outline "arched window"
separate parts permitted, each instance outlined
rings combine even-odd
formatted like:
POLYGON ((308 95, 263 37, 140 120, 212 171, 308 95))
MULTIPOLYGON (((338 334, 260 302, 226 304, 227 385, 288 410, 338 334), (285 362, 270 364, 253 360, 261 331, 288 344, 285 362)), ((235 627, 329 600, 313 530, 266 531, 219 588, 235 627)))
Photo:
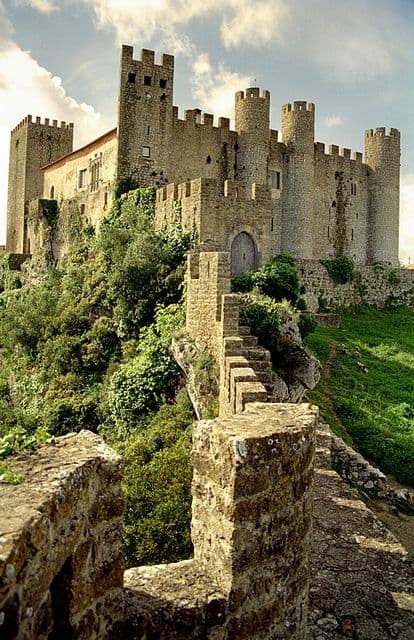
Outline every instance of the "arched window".
POLYGON ((55 196, 55 189, 53 185, 52 184, 50 191, 50 199, 53 200, 55 196))

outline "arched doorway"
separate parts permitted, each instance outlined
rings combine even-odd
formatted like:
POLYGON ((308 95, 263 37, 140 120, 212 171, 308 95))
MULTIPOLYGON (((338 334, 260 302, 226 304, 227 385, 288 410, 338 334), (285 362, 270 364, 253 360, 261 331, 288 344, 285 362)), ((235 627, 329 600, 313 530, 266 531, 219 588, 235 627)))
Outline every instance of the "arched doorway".
POLYGON ((257 265, 257 259, 255 243, 252 237, 247 232, 240 232, 234 239, 231 246, 231 271, 233 276, 249 270, 255 269, 257 265))

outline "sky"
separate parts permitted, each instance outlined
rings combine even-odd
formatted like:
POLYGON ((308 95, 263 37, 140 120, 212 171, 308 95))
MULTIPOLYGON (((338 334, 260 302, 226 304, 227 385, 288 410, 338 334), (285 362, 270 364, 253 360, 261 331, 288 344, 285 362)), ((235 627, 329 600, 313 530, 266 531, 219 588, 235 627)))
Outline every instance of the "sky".
POLYGON ((174 100, 182 115, 185 109, 197 107, 216 116, 233 116, 234 93, 252 85, 271 91, 271 127, 279 130, 281 104, 295 100, 305 100, 316 103, 316 140, 362 152, 364 129, 386 126, 400 128, 402 140, 400 236, 400 259, 414 262, 414 0, 0 0, 0 209, 0 244, 4 243, 6 222, 7 172, 10 130, 28 114, 75 123, 75 146, 81 146, 116 125, 120 44, 134 45, 136 59, 142 47, 176 55, 174 100))

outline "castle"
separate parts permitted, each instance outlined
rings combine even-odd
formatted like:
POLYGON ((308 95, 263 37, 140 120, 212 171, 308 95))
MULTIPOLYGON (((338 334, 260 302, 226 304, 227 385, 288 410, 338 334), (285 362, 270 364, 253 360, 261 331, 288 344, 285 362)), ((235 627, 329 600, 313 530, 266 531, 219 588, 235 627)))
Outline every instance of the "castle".
POLYGON ((173 106, 174 57, 163 54, 160 64, 156 64, 153 51, 142 49, 141 60, 134 60, 132 46, 122 46, 117 127, 78 150, 73 151, 73 125, 26 117, 11 133, 7 238, 6 249, 13 253, 36 253, 42 243, 38 225, 33 225, 33 211, 40 211, 46 199, 69 205, 79 212, 84 221, 97 227, 110 208, 115 181, 123 187, 157 185, 156 225, 177 224, 177 200, 180 222, 184 228, 196 231, 199 242, 214 241, 215 249, 231 252, 232 274, 256 267, 282 251, 306 260, 347 255, 360 265, 378 262, 398 265, 400 142, 400 132, 394 129, 379 128, 365 132, 365 163, 361 153, 331 145, 328 150, 314 138, 315 106, 301 100, 282 106, 282 138, 269 124, 270 92, 251 87, 235 94, 235 131, 231 130, 229 119, 220 117, 215 127, 213 115, 194 109, 185 111, 184 121, 178 118, 178 107, 173 106))

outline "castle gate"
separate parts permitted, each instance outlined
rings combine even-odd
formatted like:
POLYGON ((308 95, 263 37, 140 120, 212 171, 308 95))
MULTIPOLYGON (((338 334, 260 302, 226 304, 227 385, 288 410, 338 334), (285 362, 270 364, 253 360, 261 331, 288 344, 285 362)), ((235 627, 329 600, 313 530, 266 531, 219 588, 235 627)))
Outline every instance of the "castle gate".
POLYGON ((234 239, 231 246, 231 272, 233 276, 249 270, 254 270, 257 266, 257 253, 255 243, 251 235, 245 232, 240 232, 234 239))

